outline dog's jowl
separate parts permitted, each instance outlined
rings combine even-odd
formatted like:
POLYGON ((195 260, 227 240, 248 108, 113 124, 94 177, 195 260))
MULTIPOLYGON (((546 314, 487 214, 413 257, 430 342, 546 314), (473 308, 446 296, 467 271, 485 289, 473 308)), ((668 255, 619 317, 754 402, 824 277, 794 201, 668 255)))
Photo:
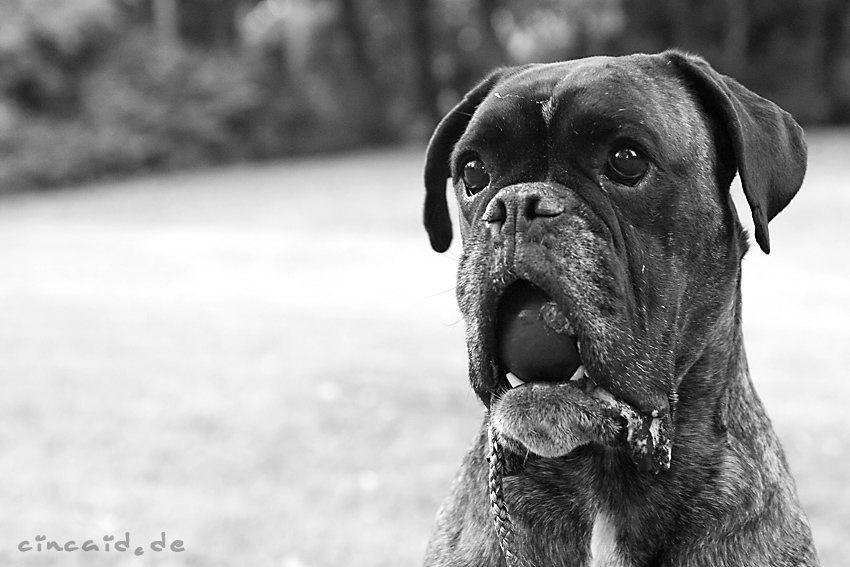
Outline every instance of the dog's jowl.
POLYGON ((456 292, 467 330, 470 382, 485 408, 482 427, 438 516, 424 562, 428 566, 611 566, 616 567, 817 566, 811 534, 782 450, 749 376, 741 331, 741 262, 749 244, 730 197, 730 183, 738 174, 752 214, 757 245, 766 253, 770 249, 768 222, 789 203, 803 182, 807 153, 800 126, 780 108, 713 70, 703 59, 678 52, 613 58, 601 57, 496 70, 467 95, 438 125, 427 150, 425 224, 434 250, 446 251, 452 239, 445 180, 451 179, 457 202, 463 248, 456 292))

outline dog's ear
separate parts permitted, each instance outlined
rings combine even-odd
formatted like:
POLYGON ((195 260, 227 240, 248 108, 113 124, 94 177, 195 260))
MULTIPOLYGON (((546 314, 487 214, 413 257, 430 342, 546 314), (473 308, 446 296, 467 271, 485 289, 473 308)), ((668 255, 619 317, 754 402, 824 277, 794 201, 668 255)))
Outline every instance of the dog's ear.
POLYGON ((426 192, 424 211, 424 224, 429 236, 432 248, 438 252, 445 252, 452 242, 452 230, 446 194, 446 181, 451 175, 450 159, 455 144, 464 132, 475 110, 503 75, 504 69, 497 69, 465 95, 463 99, 441 120, 431 137, 427 149, 424 176, 426 192))
POLYGON ((773 103, 748 90, 733 79, 716 72, 704 59, 671 50, 663 54, 696 91, 712 118, 717 119, 726 131, 746 198, 752 212, 756 241, 766 254, 770 251, 768 224, 790 201, 800 188, 805 174, 807 151, 802 129, 789 114, 773 103))

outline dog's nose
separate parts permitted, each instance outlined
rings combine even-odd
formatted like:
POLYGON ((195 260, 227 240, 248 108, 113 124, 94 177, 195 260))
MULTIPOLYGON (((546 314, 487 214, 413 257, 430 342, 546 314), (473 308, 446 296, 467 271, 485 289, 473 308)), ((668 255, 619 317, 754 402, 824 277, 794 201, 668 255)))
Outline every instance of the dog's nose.
POLYGON ((488 204, 482 218, 488 224, 493 235, 503 237, 526 231, 536 219, 556 217, 564 212, 564 206, 560 203, 544 189, 533 186, 518 185, 506 188, 499 192, 488 204))

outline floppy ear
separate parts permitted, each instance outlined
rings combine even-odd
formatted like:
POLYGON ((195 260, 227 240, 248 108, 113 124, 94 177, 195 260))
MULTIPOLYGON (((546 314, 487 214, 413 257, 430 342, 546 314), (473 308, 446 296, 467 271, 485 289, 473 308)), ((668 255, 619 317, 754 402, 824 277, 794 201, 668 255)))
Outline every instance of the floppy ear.
POLYGON ((433 133, 427 148, 424 177, 426 190, 424 210, 424 224, 429 236, 432 248, 438 252, 445 252, 452 242, 452 230, 446 195, 446 180, 451 176, 450 159, 454 146, 465 130, 475 110, 503 75, 503 69, 497 69, 470 91, 463 98, 440 122, 433 133))
POLYGON ((756 241, 766 254, 770 251, 768 224, 790 201, 800 188, 805 174, 807 151, 802 129, 789 114, 773 103, 755 94, 734 80, 715 71, 704 59, 671 50, 664 54, 691 84, 706 105, 708 111, 726 130, 747 201, 751 209, 754 222, 756 241))

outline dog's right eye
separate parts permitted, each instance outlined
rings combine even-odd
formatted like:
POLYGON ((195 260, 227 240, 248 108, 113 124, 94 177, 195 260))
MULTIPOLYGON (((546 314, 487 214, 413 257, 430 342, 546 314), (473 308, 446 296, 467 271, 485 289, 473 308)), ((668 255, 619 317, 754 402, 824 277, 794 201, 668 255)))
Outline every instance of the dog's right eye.
POLYGON ((466 162, 463 167, 461 176, 468 195, 473 196, 485 188, 490 184, 490 177, 483 162, 479 159, 475 158, 466 162))
POLYGON ((626 146, 617 148, 609 154, 607 173, 610 178, 617 182, 630 187, 634 186, 644 175, 649 167, 649 161, 642 153, 631 147, 626 146))

